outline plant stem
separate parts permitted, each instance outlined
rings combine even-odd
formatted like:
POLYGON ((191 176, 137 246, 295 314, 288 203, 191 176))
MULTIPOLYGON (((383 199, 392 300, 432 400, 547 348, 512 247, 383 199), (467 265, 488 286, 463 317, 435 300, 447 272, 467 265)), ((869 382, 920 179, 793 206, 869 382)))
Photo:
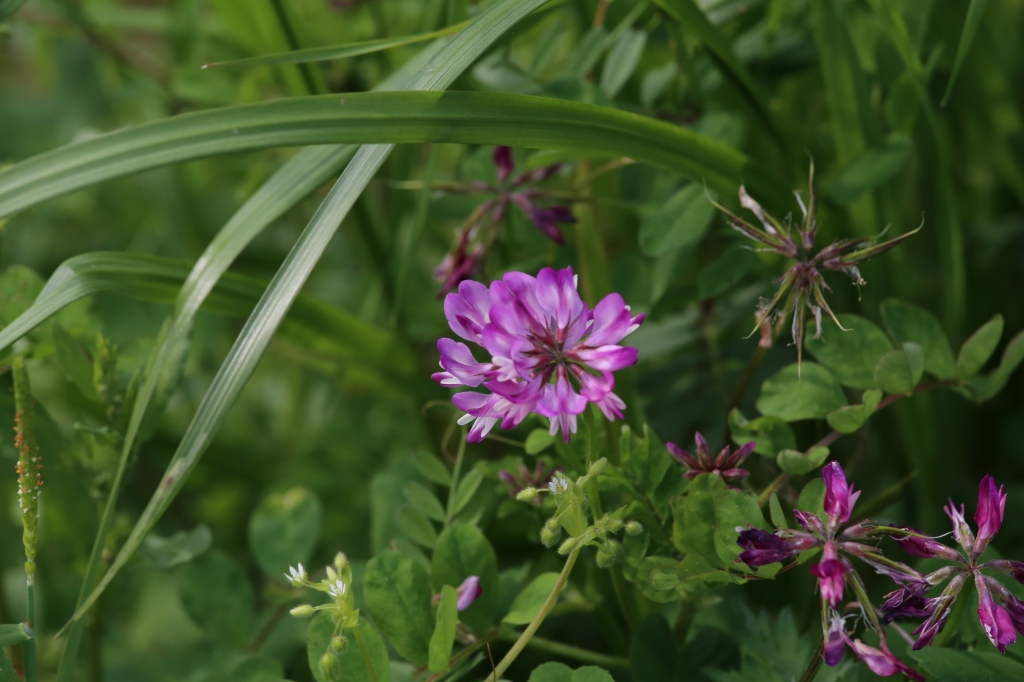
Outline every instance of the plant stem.
POLYGON ((820 639, 813 655, 799 682, 812 682, 816 676, 821 664, 823 656, 824 639, 820 639))
POLYGON ((554 606, 560 594, 566 583, 578 556, 580 547, 578 546, 571 551, 555 585, 538 613, 519 637, 508 652, 498 664, 495 670, 486 678, 484 682, 496 682, 518 656, 533 637, 548 614, 554 606))
POLYGON ((372 682, 378 682, 378 677, 375 670, 368 650, 362 637, 359 627, 357 625, 353 630, 356 641, 362 655, 363 659, 371 678, 372 682))
POLYGON ((447 528, 450 524, 453 515, 457 487, 459 482, 460 473, 467 442, 467 436, 466 429, 464 426, 461 431, 461 436, 454 466, 452 476, 447 503, 444 527, 447 528))
MULTIPOLYGON (((528 646, 557 655, 589 663, 610 667, 628 668, 630 664, 626 658, 607 655, 552 640, 538 637, 534 637, 529 641, 528 646)), ((517 633, 502 634, 501 638, 510 641, 515 641, 517 633)))
MULTIPOLYGON (((956 630, 963 615, 966 611, 971 600, 969 599, 970 591, 974 587, 966 587, 958 596, 951 609, 950 613, 944 626, 934 639, 932 643, 933 647, 941 647, 947 644, 956 630)), ((969 582, 970 585, 974 584, 969 582)))
MULTIPOLYGON (((587 473, 597 459, 597 425, 592 406, 588 405, 583 412, 586 450, 586 461, 587 473)), ((586 483, 586 491, 588 499, 595 522, 603 515, 603 509, 600 499, 598 485, 596 477, 591 477, 586 483)))
POLYGON ((27 610, 26 619, 29 626, 33 631, 33 637, 24 643, 24 676, 25 682, 38 682, 38 664, 36 648, 36 637, 34 633, 35 598, 34 579, 30 577, 27 584, 27 610))

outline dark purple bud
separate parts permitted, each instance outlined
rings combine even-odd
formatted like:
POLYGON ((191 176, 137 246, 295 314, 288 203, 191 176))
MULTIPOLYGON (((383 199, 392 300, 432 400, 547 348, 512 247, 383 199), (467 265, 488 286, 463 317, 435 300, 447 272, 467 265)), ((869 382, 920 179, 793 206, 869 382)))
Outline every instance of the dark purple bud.
POLYGON ((569 209, 565 207, 538 208, 526 195, 519 193, 513 193, 509 198, 520 207, 537 229, 557 243, 564 244, 564 237, 555 222, 575 222, 576 220, 569 209))
POLYGON ((506 146, 495 146, 493 154, 493 157, 497 172, 499 183, 504 184, 515 168, 510 147, 506 146))
POLYGON ((736 467, 747 459, 757 446, 757 441, 750 441, 737 449, 731 456, 727 457, 726 464, 731 467, 736 467))
POLYGON ((999 597, 1015 628, 1019 634, 1024 635, 1024 604, 1013 595, 1001 584, 997 581, 990 579, 989 586, 999 597))
POLYGON ((833 461, 826 466, 822 472, 826 488, 826 492, 824 504, 824 511, 829 516, 830 524, 836 526, 849 520, 853 508, 860 495, 860 491, 854 491, 852 485, 848 485, 843 469, 838 463, 833 461))
POLYGON ((961 573, 953 578, 938 598, 934 599, 934 609, 930 617, 912 632, 919 637, 913 645, 913 650, 919 650, 926 646, 931 645, 935 637, 942 628, 949 615, 952 606, 956 598, 966 581, 966 574, 961 573))
POLYGON ((796 519, 805 530, 816 533, 822 536, 826 535, 826 529, 821 519, 816 514, 804 512, 798 510, 794 510, 794 515, 796 519))
MULTIPOLYGON (((930 537, 919 537, 915 535, 893 535, 893 537, 905 551, 914 556, 925 558, 932 558, 939 557, 952 561, 957 561, 961 559, 959 553, 930 537)), ((904 530, 920 535, 919 531, 909 527, 901 526, 904 530)))
POLYGON ((826 664, 830 666, 836 666, 841 662, 847 645, 849 641, 844 625, 844 619, 836 613, 833 612, 828 630, 825 634, 825 638, 823 652, 823 659, 826 664))
POLYGON ((927 598, 925 595, 929 587, 928 583, 912 583, 884 596, 886 600, 882 605, 881 610, 884 624, 888 624, 896 619, 911 618, 918 618, 925 619, 931 616, 935 608, 935 600, 927 598))
POLYGON ((698 460, 674 443, 670 442, 666 444, 666 448, 674 458, 691 469, 700 473, 701 468, 698 460))
POLYGON ((1017 636, 1015 625, 1008 612, 993 599, 988 583, 991 579, 976 571, 974 577, 979 599, 979 618, 982 625, 991 642, 1001 653, 1005 653, 1006 646, 1015 642, 1017 636))
POLYGON ((983 553, 988 543, 1001 527, 1006 500, 1005 486, 997 487, 993 477, 987 474, 982 480, 979 487, 978 505, 974 519, 978 529, 978 533, 973 548, 975 555, 983 553))
POLYGON ((736 543, 744 550, 739 556, 739 560, 751 567, 757 567, 790 559, 795 555, 797 550, 793 548, 791 544, 774 534, 756 528, 749 528, 740 532, 736 543))
POLYGON ((979 568, 990 568, 1010 575, 1018 582, 1024 584, 1024 562, 998 559, 987 562, 979 566, 979 568))
POLYGON ((954 503, 950 500, 944 508, 945 513, 950 517, 954 527, 954 537, 967 554, 971 554, 973 550, 975 539, 971 530, 964 517, 964 505, 961 504, 958 511, 954 503))
POLYGON ((499 471, 498 476, 501 481, 511 486, 515 486, 517 482, 514 476, 510 473, 506 471, 499 471))

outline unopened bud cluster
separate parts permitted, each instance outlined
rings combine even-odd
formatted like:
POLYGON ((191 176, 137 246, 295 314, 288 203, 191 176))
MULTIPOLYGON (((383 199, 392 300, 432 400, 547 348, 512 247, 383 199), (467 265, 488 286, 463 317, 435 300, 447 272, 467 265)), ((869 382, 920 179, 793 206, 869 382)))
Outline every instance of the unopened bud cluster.
POLYGON ((334 630, 328 650, 319 661, 320 670, 325 679, 334 679, 340 665, 338 658, 346 649, 348 642, 342 631, 357 627, 359 622, 359 610, 354 608, 354 597, 352 587, 352 570, 345 554, 338 552, 331 565, 325 568, 326 577, 318 582, 311 582, 305 568, 301 563, 294 567, 289 567, 289 572, 283 575, 294 588, 310 588, 327 594, 331 599, 327 603, 316 606, 302 604, 290 610, 292 616, 303 618, 313 617, 317 611, 324 611, 330 614, 334 625, 334 630))

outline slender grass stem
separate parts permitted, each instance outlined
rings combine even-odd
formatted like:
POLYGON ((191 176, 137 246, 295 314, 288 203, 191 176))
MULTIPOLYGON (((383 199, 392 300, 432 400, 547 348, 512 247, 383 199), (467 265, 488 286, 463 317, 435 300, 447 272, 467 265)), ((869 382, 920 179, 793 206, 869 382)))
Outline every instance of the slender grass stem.
POLYGON ((444 525, 445 529, 449 526, 454 515, 455 499, 467 442, 467 438, 466 427, 461 428, 461 435, 452 476, 448 497, 444 525))
MULTIPOLYGON (((25 682, 38 682, 39 678, 38 667, 38 661, 36 647, 36 638, 33 633, 33 637, 25 642, 23 646, 24 658, 24 676, 25 682)), ((30 628, 34 631, 35 613, 35 586, 34 581, 30 576, 27 586, 27 612, 26 619, 30 628)))
POLYGON ((822 662, 824 647, 824 639, 820 639, 809 663, 803 674, 800 678, 799 682, 812 682, 815 678, 822 662))
POLYGON ((515 642, 510 650, 501 660, 494 671, 486 678, 485 682, 496 682, 518 656, 530 641, 555 604, 566 583, 579 554, 580 547, 576 546, 569 555, 556 583, 538 613, 515 642))
MULTIPOLYGON (((630 664, 627 658, 604 654, 540 637, 533 637, 526 645, 542 651, 592 664, 610 667, 628 668, 630 664)), ((516 641, 518 633, 509 633, 500 637, 509 641, 516 641)))
POLYGON ((359 648, 372 682, 378 682, 378 677, 373 665, 369 652, 366 646, 358 626, 353 629, 355 639, 359 648))

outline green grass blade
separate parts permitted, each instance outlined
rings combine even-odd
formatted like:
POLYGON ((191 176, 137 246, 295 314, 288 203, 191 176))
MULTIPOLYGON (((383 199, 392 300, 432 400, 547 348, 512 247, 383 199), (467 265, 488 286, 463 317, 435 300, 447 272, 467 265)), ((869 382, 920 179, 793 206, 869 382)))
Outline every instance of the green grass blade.
MULTIPOLYGON (((391 151, 391 145, 374 145, 360 149, 316 212, 257 305, 213 381, 176 451, 158 488, 104 577, 72 617, 72 622, 81 618, 131 556, 174 498, 186 478, 200 458, 255 368, 292 303, 350 208, 391 151)), ((475 60, 495 39, 545 0, 502 0, 483 13, 436 54, 410 82, 409 89, 445 88, 475 60)))
POLYGON ((784 150, 788 149, 784 137, 745 67, 740 63, 728 41, 693 0, 651 0, 673 19, 695 34, 703 43, 724 74, 736 85, 748 104, 761 119, 784 150))
POLYGON ((187 114, 132 128, 127 128, 31 158, 0 172, 0 216, 8 215, 44 200, 109 179, 168 164, 215 155, 270 147, 335 143, 412 143, 441 142, 504 145, 585 152, 593 155, 622 156, 671 170, 730 194, 743 179, 752 193, 765 197, 789 192, 772 174, 758 168, 743 154, 681 127, 612 108, 542 97, 476 92, 392 92, 302 97, 187 114))
POLYGON ((12 16, 25 4, 27 0, 0 0, 0 22, 5 21, 12 16))
POLYGON ((466 21, 434 31, 413 35, 372 40, 317 48, 311 48, 229 61, 206 64, 201 68, 230 67, 245 67, 288 64, 297 64, 333 60, 369 54, 443 37, 460 30, 471 22, 466 21))
POLYGON ((951 95, 952 90, 980 24, 988 0, 971 0, 965 18, 960 40, 955 57, 952 71, 940 106, 945 107, 951 95))

